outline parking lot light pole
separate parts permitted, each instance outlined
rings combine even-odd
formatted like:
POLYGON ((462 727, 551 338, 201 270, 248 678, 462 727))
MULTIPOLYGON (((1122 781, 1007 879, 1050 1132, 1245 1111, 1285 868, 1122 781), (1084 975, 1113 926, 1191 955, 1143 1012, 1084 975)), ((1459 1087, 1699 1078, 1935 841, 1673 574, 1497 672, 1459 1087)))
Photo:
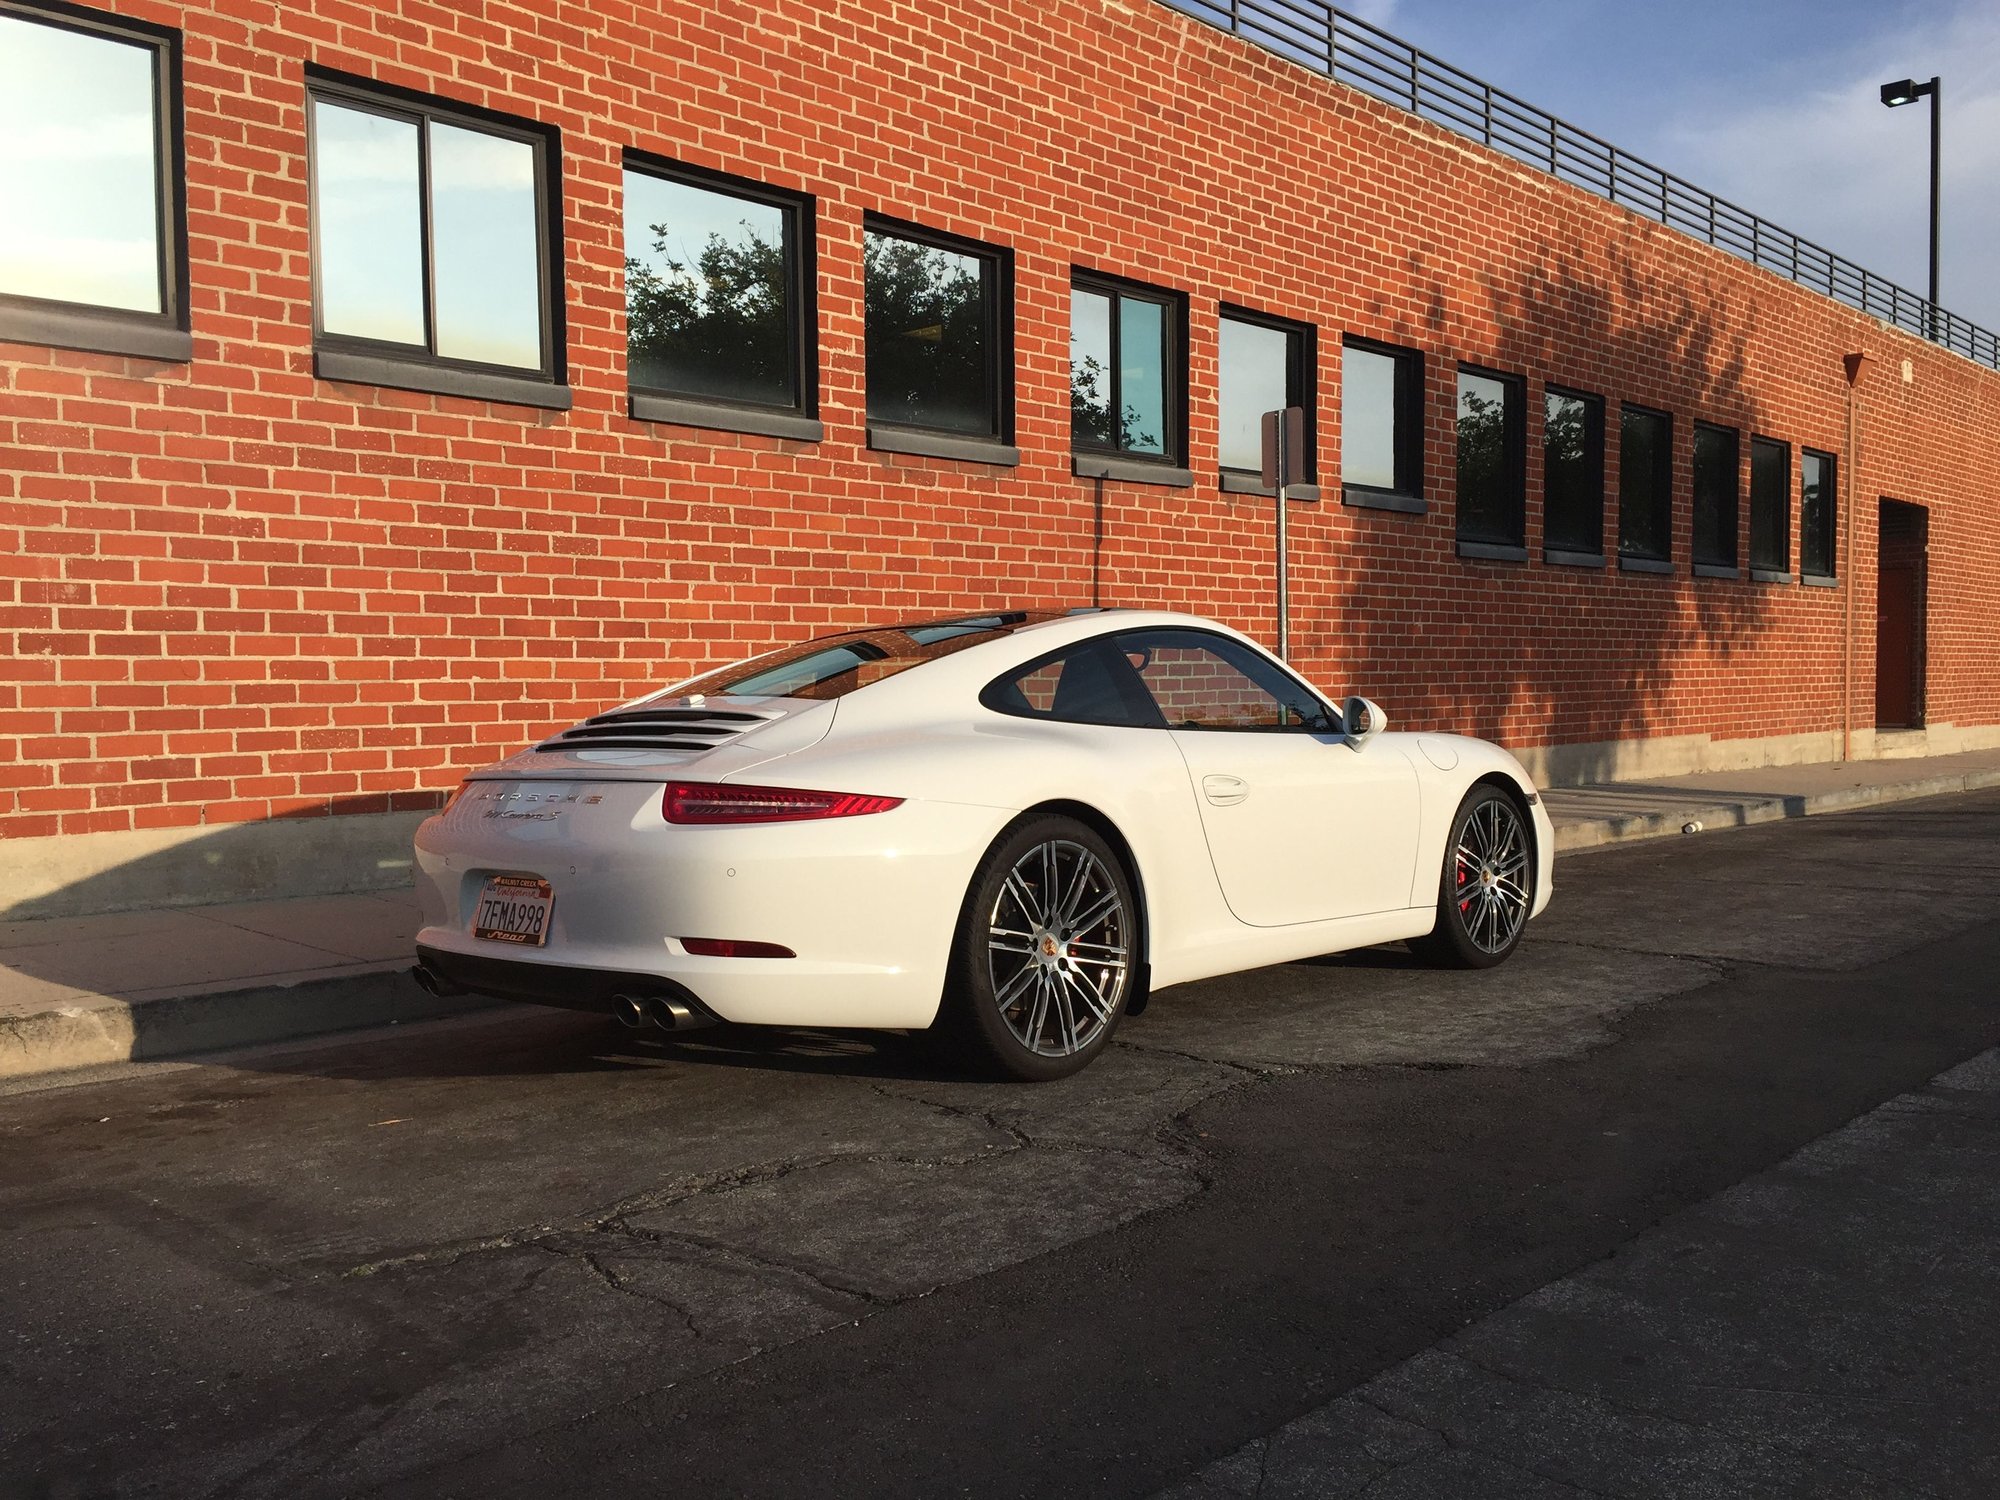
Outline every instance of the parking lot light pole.
POLYGON ((1935 76, 1926 83, 1905 79, 1882 85, 1880 91, 1881 102, 1888 107, 1897 107, 1925 97, 1931 99, 1929 284, 1928 289, 1927 334, 1934 342, 1938 335, 1941 120, 1941 78, 1935 76))

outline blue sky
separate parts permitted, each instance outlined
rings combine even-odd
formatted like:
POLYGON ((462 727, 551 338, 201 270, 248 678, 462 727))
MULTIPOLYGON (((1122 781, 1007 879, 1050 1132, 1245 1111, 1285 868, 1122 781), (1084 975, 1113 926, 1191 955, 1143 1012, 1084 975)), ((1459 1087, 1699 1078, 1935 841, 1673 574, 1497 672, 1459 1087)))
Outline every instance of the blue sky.
POLYGON ((1945 107, 1941 302, 1988 329, 2000 329, 2000 0, 1673 0, 1652 4, 1613 0, 1352 0, 1345 7, 1447 61, 1921 294, 1927 281, 1928 100, 1890 111, 1878 102, 1878 84, 1907 76, 1943 78, 1945 107))

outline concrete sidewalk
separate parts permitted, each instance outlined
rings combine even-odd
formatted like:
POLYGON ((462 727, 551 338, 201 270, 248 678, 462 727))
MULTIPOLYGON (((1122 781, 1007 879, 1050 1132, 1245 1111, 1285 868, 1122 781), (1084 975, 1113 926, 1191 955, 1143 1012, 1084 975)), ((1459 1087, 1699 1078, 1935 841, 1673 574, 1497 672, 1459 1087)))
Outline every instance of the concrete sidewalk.
POLYGON ((1543 794, 1558 832, 1558 850, 1571 850, 1630 839, 1682 833, 1689 823, 1700 823, 1705 832, 1915 798, 1973 791, 2000 785, 2000 750, 1983 750, 1948 756, 1774 767, 1555 790, 1543 794))
MULTIPOLYGON (((444 1015, 486 1002, 428 997, 407 976, 418 919, 412 894, 378 892, 0 923, 0 1080, 133 1060, 151 1059, 444 1015)), ((1670 834, 1697 822, 1705 832, 1881 803, 2000 786, 2000 749, 1947 757, 1770 768, 1546 792, 1561 851, 1670 834)))

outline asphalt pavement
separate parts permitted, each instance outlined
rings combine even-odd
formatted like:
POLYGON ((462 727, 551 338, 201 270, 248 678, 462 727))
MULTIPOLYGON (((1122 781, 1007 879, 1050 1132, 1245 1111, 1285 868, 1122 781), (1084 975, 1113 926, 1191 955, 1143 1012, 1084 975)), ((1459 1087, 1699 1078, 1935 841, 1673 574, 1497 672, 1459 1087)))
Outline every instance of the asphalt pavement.
POLYGON ((1487 974, 1440 974, 1391 949, 1291 965, 1164 992, 1080 1078, 1033 1088, 961 1079, 914 1038, 712 1032, 649 1048, 568 1014, 507 1010, 337 1042, 124 1069, 97 1081, 13 1085, 0 1109, 0 1496, 729 1495, 1994 1495, 2000 1484, 2000 1199, 1999 791, 1739 831, 1565 855, 1553 905, 1511 963, 1487 974))

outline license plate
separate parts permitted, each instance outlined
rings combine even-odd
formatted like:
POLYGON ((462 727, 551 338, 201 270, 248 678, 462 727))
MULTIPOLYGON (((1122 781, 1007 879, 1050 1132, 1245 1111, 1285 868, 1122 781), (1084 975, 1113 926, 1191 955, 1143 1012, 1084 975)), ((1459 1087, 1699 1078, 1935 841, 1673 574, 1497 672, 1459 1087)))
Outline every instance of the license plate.
POLYGON ((547 881, 533 875, 503 875, 490 878, 483 888, 476 911, 472 934, 477 938, 522 945, 541 946, 546 943, 553 907, 553 890, 547 881))

